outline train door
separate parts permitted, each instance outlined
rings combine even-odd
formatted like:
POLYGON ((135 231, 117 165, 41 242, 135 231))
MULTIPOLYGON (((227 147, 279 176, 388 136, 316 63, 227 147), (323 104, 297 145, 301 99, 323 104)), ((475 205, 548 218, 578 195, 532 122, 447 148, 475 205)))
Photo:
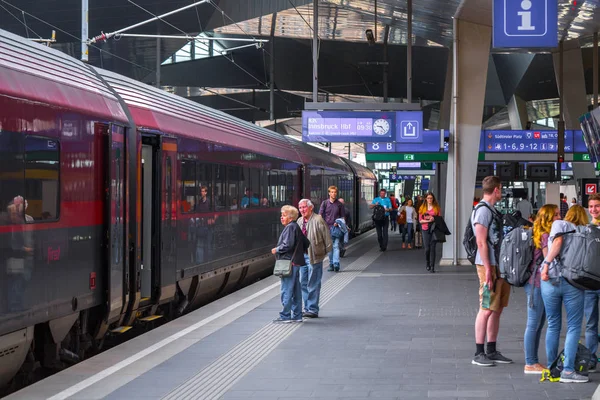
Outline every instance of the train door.
POLYGON ((140 306, 148 305, 156 292, 158 280, 156 274, 159 270, 160 248, 160 214, 161 210, 160 203, 160 155, 159 138, 155 136, 142 136, 141 185, 142 218, 141 223, 141 247, 140 286, 140 306))
MULTIPOLYGON (((107 168, 105 178, 106 197, 105 206, 107 223, 105 227, 106 235, 106 283, 108 302, 108 316, 106 320, 109 324, 119 319, 127 298, 127 289, 123 283, 127 281, 126 256, 126 240, 124 215, 125 211, 125 130, 123 126, 114 125, 96 124, 96 132, 103 132, 107 140, 106 162, 107 168)), ((96 286, 96 276, 90 276, 90 286, 96 286)))
POLYGON ((176 207, 177 201, 176 178, 177 140, 173 138, 162 137, 161 146, 162 154, 162 175, 161 179, 162 187, 162 196, 161 207, 162 211, 161 226, 161 255, 160 276, 156 278, 160 279, 160 291, 159 302, 163 303, 175 298, 176 286, 176 207))

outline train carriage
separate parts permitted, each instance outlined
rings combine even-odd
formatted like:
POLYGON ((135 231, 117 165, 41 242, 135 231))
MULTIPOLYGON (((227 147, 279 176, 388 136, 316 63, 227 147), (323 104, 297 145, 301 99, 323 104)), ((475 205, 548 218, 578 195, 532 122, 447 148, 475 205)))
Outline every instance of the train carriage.
POLYGON ((122 333, 140 321, 163 317, 173 318, 270 274, 274 263, 270 251, 280 232, 279 209, 283 204, 295 204, 303 197, 311 198, 318 207, 329 185, 337 185, 352 211, 356 234, 372 227, 369 210, 361 205, 375 193, 375 176, 365 168, 315 148, 133 80, 89 66, 53 50, 0 30, 0 356, 0 389, 12 379, 22 365, 27 354, 46 368, 61 369, 63 360, 73 361, 84 358, 90 348, 98 349, 108 332, 122 333))

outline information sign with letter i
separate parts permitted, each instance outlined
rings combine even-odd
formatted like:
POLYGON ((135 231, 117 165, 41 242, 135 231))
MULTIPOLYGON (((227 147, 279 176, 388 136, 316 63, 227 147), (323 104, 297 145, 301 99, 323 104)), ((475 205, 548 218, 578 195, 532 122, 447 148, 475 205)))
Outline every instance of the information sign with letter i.
POLYGON ((558 43, 558 0, 494 0, 493 9, 493 48, 548 48, 557 47, 558 43))

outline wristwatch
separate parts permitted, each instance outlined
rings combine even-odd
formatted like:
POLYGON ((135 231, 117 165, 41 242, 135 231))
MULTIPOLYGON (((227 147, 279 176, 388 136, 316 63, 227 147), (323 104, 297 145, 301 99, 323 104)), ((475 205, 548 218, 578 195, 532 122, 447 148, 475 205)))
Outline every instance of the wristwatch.
POLYGON ((546 264, 549 265, 552 263, 546 260, 544 260, 542 264, 546 264))

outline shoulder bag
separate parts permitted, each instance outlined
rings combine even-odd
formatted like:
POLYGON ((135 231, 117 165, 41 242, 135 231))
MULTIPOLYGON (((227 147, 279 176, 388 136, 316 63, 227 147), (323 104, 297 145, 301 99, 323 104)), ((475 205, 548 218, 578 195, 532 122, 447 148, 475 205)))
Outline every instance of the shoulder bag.
POLYGON ((297 239, 297 243, 293 254, 290 260, 276 260, 275 267, 274 265, 273 275, 281 277, 286 277, 291 275, 293 266, 292 265, 292 260, 293 260, 300 243, 301 242, 297 239))

